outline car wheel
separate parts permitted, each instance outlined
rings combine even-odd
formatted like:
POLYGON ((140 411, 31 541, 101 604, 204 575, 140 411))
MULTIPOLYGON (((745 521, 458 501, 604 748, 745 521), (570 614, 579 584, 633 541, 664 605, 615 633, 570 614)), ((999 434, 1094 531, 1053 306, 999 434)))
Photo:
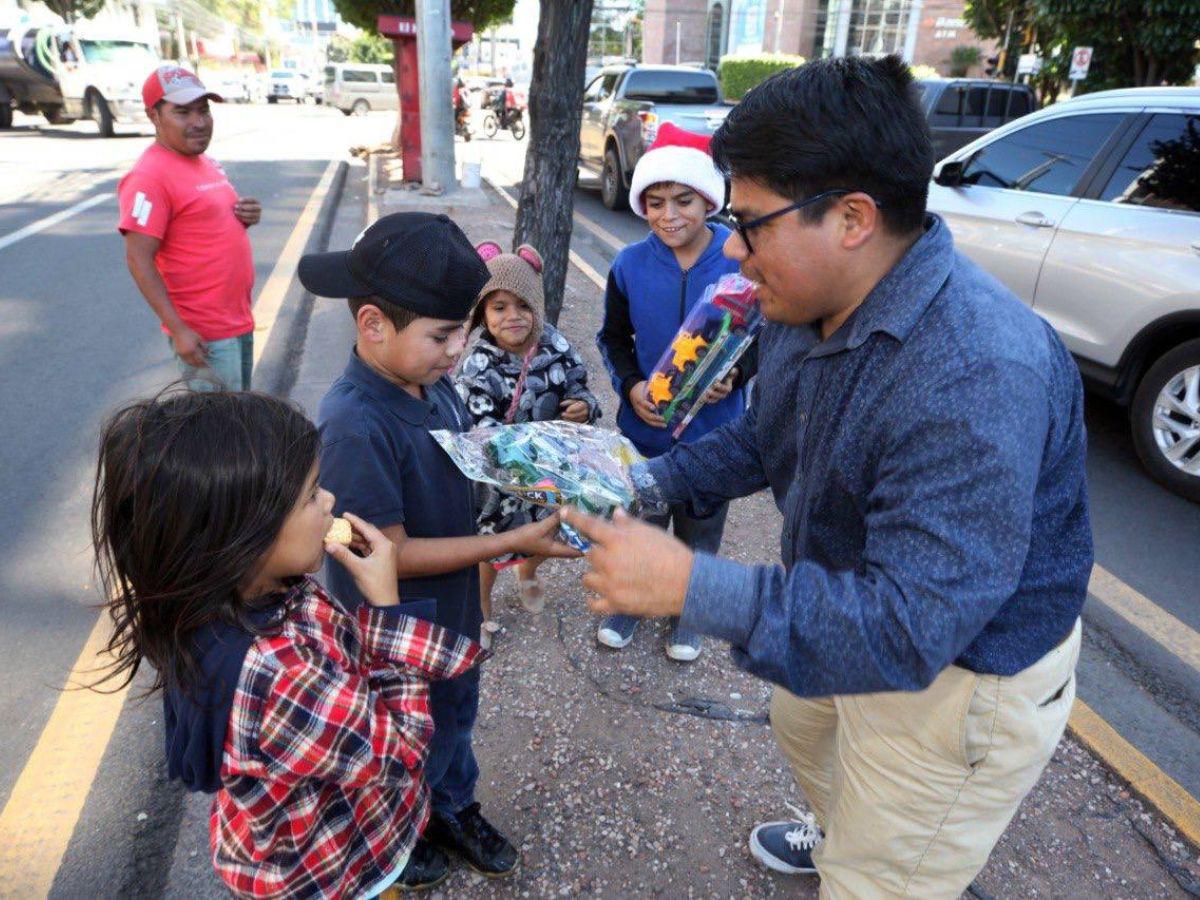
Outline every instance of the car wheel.
POLYGON ((97 123, 100 137, 111 138, 115 135, 114 119, 107 103, 99 92, 93 91, 91 95, 90 108, 93 117, 97 123))
POLYGON ((0 129, 8 129, 12 127, 13 119, 13 108, 7 100, 0 100, 0 129))
POLYGON ((341 109, 340 111, 344 114, 343 115, 348 117, 352 114, 350 109, 341 109))
POLYGON ((610 146, 605 152, 603 169, 601 176, 601 196, 603 204, 610 210, 617 211, 625 209, 628 205, 628 191, 624 184, 616 149, 610 146))
POLYGON ((267 99, 268 104, 276 104, 279 99, 275 96, 268 96, 267 99))
POLYGON ((353 104, 352 109, 353 114, 357 116, 366 116, 370 108, 368 102, 362 99, 359 99, 353 104))
POLYGON ((1153 364, 1139 383, 1131 409, 1131 428, 1134 444, 1140 459, 1154 477, 1174 492, 1194 501, 1200 502, 1200 338, 1181 344, 1165 354, 1153 364))

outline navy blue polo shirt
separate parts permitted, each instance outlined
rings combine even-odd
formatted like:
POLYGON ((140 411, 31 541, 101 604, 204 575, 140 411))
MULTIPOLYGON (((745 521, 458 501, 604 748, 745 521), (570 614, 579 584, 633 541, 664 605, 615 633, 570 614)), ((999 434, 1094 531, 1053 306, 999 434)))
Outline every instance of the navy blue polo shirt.
MULTIPOLYGON (((425 388, 425 399, 418 399, 373 371, 353 352, 342 376, 333 383, 319 405, 317 420, 322 439, 320 484, 336 496, 335 515, 348 510, 381 528, 402 524, 410 538, 449 538, 475 535, 475 507, 473 486, 430 435, 430 430, 466 431, 471 418, 447 377, 425 388)), ((444 574, 399 580, 401 605, 409 613, 478 640, 482 618, 477 565, 444 574)), ((327 563, 327 583, 332 593, 352 609, 365 600, 344 568, 331 560, 327 563)))

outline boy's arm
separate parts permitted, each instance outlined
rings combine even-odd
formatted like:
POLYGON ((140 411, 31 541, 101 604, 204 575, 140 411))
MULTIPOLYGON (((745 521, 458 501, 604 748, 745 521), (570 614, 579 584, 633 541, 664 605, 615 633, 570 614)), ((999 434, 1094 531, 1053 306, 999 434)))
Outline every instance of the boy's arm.
POLYGON ((605 312, 603 324, 597 336, 597 344, 610 374, 613 386, 621 402, 626 402, 631 388, 644 378, 637 360, 635 348, 634 330, 629 309, 629 300, 617 279, 615 265, 608 274, 605 298, 605 312))
POLYGON ((462 569, 490 559, 512 553, 528 556, 575 557, 579 555, 572 547, 555 539, 559 524, 558 516, 532 523, 505 533, 445 538, 411 538, 401 523, 380 529, 397 547, 397 572, 400 579, 438 575, 462 569))

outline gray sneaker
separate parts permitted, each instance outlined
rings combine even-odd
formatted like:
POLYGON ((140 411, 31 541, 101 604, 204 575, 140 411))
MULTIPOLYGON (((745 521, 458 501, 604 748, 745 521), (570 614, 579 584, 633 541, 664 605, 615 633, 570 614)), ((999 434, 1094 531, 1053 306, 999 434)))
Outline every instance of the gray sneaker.
POLYGON ((639 622, 638 618, 625 615, 610 615, 602 621, 597 633, 597 640, 601 645, 614 649, 622 649, 630 643, 636 631, 639 622))
POLYGON ((681 662, 691 662, 699 657, 701 650, 701 636, 680 626, 678 619, 672 618, 670 630, 665 649, 666 654, 670 659, 681 662))
POLYGON ((771 870, 792 875, 817 873, 812 858, 812 850, 824 839, 812 813, 806 813, 789 803, 789 807, 798 819, 765 823, 754 828, 749 839, 750 850, 755 859, 771 870))

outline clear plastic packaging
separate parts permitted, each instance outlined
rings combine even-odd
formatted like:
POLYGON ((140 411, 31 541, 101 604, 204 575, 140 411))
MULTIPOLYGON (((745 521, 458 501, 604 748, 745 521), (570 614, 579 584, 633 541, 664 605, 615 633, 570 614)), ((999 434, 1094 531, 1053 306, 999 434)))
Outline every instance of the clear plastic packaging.
POLYGON ((709 286, 701 300, 693 307, 648 379, 647 390, 650 399, 665 420, 674 437, 678 438, 705 403, 704 398, 710 387, 724 379, 757 335, 764 322, 755 293, 755 283, 736 273, 723 276, 716 284, 709 286))
MULTIPOLYGON (((491 485, 504 492, 545 507, 575 506, 592 515, 608 517, 619 507, 636 515, 641 511, 629 468, 643 458, 628 440, 616 432, 592 426, 556 420, 479 428, 459 433, 442 430, 430 432, 463 474, 475 482, 491 485)), ((584 552, 589 546, 574 530, 564 524, 560 529, 565 542, 584 552)))

